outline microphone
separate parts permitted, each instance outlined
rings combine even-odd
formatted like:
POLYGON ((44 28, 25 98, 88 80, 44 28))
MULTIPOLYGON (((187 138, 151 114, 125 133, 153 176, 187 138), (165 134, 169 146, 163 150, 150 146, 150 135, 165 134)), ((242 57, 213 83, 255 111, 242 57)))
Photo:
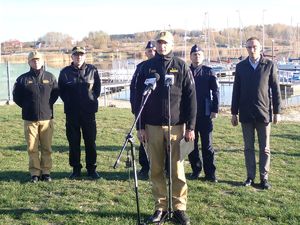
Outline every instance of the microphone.
POLYGON ((153 73, 155 74, 151 74, 150 77, 145 80, 144 84, 147 85, 145 89, 144 88, 143 96, 147 95, 148 93, 156 88, 156 84, 159 79, 160 79, 160 75, 157 73, 153 73))
POLYGON ((166 74, 165 77, 165 83, 164 83, 166 87, 171 86, 174 84, 174 75, 172 74, 166 74))

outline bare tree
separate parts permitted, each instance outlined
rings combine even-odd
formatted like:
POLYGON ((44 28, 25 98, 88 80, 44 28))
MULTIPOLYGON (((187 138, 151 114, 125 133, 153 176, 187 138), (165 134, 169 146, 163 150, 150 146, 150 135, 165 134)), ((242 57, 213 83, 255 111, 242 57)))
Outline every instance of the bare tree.
POLYGON ((95 31, 93 32, 89 32, 88 37, 86 37, 82 40, 89 46, 91 46, 96 49, 106 49, 110 40, 110 36, 106 33, 102 31, 95 31))

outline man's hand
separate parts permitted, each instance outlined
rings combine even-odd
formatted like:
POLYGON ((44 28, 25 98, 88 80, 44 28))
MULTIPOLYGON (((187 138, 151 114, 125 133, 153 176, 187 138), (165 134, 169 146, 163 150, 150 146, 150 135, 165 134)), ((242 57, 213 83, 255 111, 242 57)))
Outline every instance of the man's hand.
POLYGON ((214 112, 211 112, 210 118, 213 119, 217 118, 218 114, 214 112))
POLYGON ((146 131, 143 129, 139 130, 138 130, 137 134, 138 138, 141 143, 144 143, 148 141, 148 137, 146 131))
POLYGON ((194 130, 187 129, 185 132, 185 141, 189 142, 190 141, 194 141, 195 137, 195 135, 194 130))
POLYGON ((233 126, 237 126, 238 124, 238 116, 236 115, 232 115, 231 122, 231 123, 233 126))
POLYGON ((281 115, 279 114, 274 114, 273 117, 273 123, 276 124, 280 122, 281 120, 281 115))

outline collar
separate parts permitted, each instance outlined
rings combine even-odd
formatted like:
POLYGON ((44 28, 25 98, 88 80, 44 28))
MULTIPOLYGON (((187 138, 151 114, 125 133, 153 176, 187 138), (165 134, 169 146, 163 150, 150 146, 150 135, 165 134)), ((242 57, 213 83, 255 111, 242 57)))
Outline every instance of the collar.
POLYGON ((174 56, 173 51, 169 51, 171 52, 166 55, 161 55, 158 53, 156 53, 156 57, 160 58, 161 59, 166 61, 170 61, 174 56))

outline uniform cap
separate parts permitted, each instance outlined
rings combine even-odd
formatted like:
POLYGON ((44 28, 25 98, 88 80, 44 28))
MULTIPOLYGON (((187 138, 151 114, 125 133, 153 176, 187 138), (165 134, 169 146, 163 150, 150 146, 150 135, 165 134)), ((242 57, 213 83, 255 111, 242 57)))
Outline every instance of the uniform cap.
POLYGON ((148 41, 147 45, 146 45, 145 49, 154 48, 155 47, 153 43, 151 42, 153 41, 148 41))
POLYGON ((203 53, 203 49, 199 47, 195 44, 196 45, 192 46, 190 53, 191 54, 194 52, 202 51, 203 53))
POLYGON ((168 31, 161 31, 158 35, 156 39, 156 41, 158 41, 162 40, 168 43, 173 43, 174 41, 173 35, 168 31))
POLYGON ((80 53, 85 54, 86 52, 85 48, 80 46, 75 46, 72 50, 72 54, 80 53))
POLYGON ((42 56, 39 52, 35 50, 35 51, 30 52, 28 56, 28 61, 31 61, 33 59, 41 59, 42 57, 42 56))

